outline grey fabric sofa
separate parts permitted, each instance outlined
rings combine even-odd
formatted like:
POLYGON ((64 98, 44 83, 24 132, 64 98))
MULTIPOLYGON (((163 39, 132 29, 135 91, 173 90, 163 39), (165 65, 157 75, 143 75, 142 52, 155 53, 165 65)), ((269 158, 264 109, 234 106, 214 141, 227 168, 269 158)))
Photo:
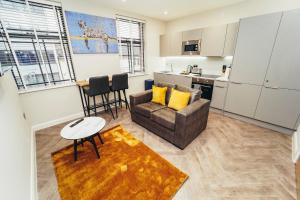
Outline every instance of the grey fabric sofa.
POLYGON ((201 91, 187 88, 180 87, 175 85, 165 84, 155 84, 161 86, 167 86, 168 88, 166 98, 166 105, 168 104, 170 97, 171 92, 171 88, 175 88, 181 91, 188 91, 192 93, 188 106, 180 111, 176 111, 165 106, 151 102, 152 96, 152 89, 138 94, 130 95, 131 115, 132 121, 133 121, 146 128, 161 137, 170 142, 181 149, 183 149, 195 139, 206 127, 208 118, 210 101, 205 99, 200 99, 201 91))

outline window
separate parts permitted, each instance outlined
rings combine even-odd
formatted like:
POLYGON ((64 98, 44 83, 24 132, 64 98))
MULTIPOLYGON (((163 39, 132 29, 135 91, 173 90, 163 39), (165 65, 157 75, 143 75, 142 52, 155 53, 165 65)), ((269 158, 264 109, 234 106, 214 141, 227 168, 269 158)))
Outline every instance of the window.
POLYGON ((62 8, 56 5, 43 4, 25 0, 0 0, 0 60, 1 66, 13 66, 12 71, 17 85, 19 89, 25 89, 35 87, 53 86, 63 83, 75 81, 75 76, 66 31, 62 8))
POLYGON ((132 74, 145 71, 144 60, 144 29, 145 23, 141 22, 118 17, 117 20, 118 35, 118 39, 120 59, 120 63, 121 71, 132 74))

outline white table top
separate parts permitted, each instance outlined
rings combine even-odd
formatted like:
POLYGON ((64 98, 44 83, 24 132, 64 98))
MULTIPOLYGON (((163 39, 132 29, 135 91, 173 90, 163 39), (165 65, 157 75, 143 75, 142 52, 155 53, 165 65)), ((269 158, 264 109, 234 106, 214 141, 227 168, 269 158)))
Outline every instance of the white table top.
POLYGON ((85 117, 84 120, 75 126, 71 128, 70 125, 77 121, 77 120, 74 121, 65 126, 61 131, 61 133, 60 133, 63 138, 72 140, 81 139, 91 136, 97 133, 103 129, 106 123, 105 119, 104 119, 100 117, 85 117))

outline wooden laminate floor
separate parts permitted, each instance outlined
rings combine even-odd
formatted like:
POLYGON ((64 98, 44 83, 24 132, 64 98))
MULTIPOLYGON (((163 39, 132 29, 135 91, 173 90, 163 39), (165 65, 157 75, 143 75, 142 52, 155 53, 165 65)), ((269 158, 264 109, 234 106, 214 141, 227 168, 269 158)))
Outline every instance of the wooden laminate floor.
MULTIPOLYGON (((108 121, 107 128, 120 124, 136 137, 190 176, 186 183, 181 188, 174 198, 175 200, 230 199, 241 199, 245 200, 262 199, 278 199, 283 200, 296 199, 295 167, 291 160, 291 136, 282 134, 233 119, 211 112, 209 118, 207 129, 199 136, 184 150, 180 150, 164 140, 140 126, 132 122, 128 111, 122 110, 117 120, 112 120, 109 114, 100 114, 108 121)), ((54 151, 58 150, 67 145, 72 143, 61 138, 59 134, 61 129, 66 124, 62 124, 53 127, 38 131, 36 136, 38 195, 40 200, 55 200, 60 198, 57 189, 56 179, 50 155, 54 151)))

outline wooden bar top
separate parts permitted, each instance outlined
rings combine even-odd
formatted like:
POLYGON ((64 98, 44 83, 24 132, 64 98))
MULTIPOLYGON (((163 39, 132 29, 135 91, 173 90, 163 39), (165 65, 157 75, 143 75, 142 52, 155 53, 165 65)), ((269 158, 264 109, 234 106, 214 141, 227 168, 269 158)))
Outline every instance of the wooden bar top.
MULTIPOLYGON (((77 82, 76 80, 76 85, 80 87, 84 87, 89 86, 89 81, 87 80, 78 80, 77 82)), ((113 81, 112 80, 111 76, 110 78, 109 76, 109 82, 113 81)))

